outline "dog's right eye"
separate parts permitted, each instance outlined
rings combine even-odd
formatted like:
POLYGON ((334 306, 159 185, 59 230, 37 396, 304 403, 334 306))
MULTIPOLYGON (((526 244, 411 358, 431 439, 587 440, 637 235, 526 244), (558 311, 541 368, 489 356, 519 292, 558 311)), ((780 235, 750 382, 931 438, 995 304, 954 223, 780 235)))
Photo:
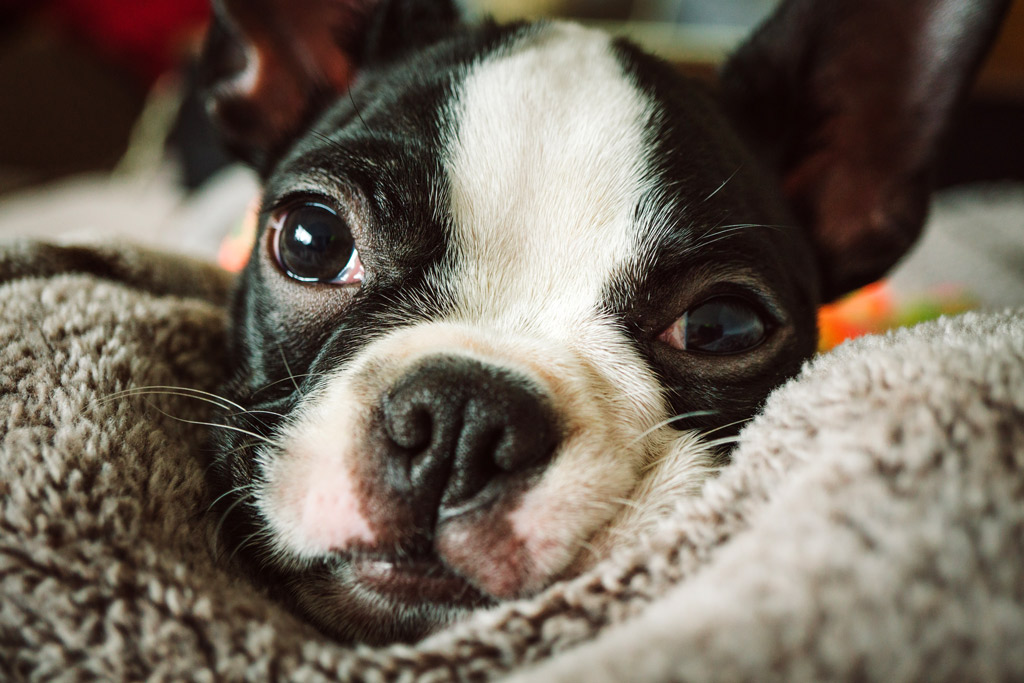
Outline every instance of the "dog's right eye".
POLYGON ((292 278, 305 282, 315 282, 341 285, 354 284, 362 281, 364 273, 352 233, 347 224, 335 211, 323 204, 309 202, 274 215, 270 228, 276 233, 273 237, 275 257, 279 266, 292 278))

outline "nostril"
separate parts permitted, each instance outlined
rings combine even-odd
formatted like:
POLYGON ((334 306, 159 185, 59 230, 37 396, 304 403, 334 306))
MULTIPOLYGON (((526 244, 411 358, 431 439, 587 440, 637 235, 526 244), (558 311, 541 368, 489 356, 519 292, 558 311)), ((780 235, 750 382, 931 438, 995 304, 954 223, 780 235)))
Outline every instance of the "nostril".
POLYGON ((515 395, 503 408, 506 425, 493 447, 493 460, 496 466, 505 472, 516 472, 527 468, 537 462, 545 460, 550 456, 559 439, 559 435, 553 412, 546 402, 531 394, 523 392, 515 395))
POLYGON ((494 474, 503 472, 507 473, 520 469, 520 464, 523 459, 518 451, 518 439, 514 430, 502 429, 493 435, 490 443, 486 446, 486 450, 494 454, 489 458, 485 458, 494 474))
POLYGON ((544 422, 529 422, 525 430, 507 433, 495 444, 493 458, 496 468, 506 472, 516 472, 527 468, 536 462, 547 459, 554 447, 555 441, 554 435, 544 422))
POLYGON ((429 446, 433 431, 433 419, 431 409, 417 401, 399 399, 386 401, 383 406, 385 431, 393 443, 401 448, 411 450, 420 450, 429 446))

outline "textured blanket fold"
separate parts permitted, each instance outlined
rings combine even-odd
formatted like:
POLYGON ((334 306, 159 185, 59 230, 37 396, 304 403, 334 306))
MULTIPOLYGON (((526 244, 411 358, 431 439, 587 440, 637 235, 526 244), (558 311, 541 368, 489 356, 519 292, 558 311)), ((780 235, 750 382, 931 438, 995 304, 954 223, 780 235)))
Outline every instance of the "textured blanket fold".
POLYGON ((845 345, 809 364, 802 375, 772 394, 762 414, 743 431, 733 462, 694 499, 681 500, 659 529, 585 574, 534 597, 476 615, 417 644, 374 648, 333 643, 249 586, 232 567, 230 549, 217 546, 203 479, 208 422, 227 406, 209 394, 222 379, 227 277, 204 264, 127 247, 68 247, 17 242, 0 252, 0 679, 101 679, 484 680, 508 675, 523 680, 940 680, 1024 680, 1024 313, 971 314, 845 345))

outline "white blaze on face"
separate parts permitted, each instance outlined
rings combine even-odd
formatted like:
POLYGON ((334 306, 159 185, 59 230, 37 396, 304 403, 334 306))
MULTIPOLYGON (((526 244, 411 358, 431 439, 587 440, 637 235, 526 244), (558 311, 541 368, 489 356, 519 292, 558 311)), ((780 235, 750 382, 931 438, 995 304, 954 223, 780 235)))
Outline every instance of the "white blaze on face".
MULTIPOLYGON (((499 327, 517 327, 525 321, 536 321, 547 329, 574 325, 591 316, 611 275, 631 261, 644 235, 635 213, 651 186, 646 139, 654 108, 623 71, 607 35, 573 25, 553 24, 529 34, 496 55, 489 55, 470 69, 450 114, 454 128, 447 160, 453 230, 451 246, 456 252, 455 294, 460 318, 474 323, 486 320, 499 327)), ((571 336, 574 330, 562 328, 560 336, 571 336)))

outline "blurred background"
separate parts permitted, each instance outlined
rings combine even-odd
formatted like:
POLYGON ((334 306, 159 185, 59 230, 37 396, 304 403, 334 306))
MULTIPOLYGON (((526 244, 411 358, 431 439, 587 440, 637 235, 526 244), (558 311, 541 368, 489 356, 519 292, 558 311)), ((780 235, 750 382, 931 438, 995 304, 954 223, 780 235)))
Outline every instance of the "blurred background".
MULTIPOLYGON (((224 249, 225 235, 238 226, 257 191, 255 180, 223 154, 192 91, 192 71, 208 15, 207 0, 0 0, 0 215, 0 236, 54 237, 81 233, 126 236, 211 258, 224 249)), ((1024 0, 1016 0, 997 44, 953 130, 938 173, 939 196, 928 238, 894 281, 901 291, 925 292, 924 297, 941 298, 935 287, 946 287, 942 305, 1024 305, 1024 0)), ((547 16, 579 19, 629 37, 698 78, 712 78, 723 58, 774 6, 777 0, 464 0, 473 12, 503 19, 547 16)))

